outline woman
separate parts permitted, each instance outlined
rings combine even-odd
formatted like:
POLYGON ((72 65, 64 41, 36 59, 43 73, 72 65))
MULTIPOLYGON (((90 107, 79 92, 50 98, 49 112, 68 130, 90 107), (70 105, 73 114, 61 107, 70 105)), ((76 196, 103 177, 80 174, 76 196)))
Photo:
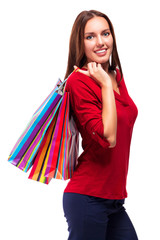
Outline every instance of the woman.
POLYGON ((131 137, 134 123, 138 114, 138 110, 135 104, 129 96, 124 80, 121 66, 117 51, 115 36, 112 23, 106 15, 96 11, 82 11, 77 17, 73 26, 71 35, 68 61, 68 65, 65 78, 68 77, 65 90, 70 93, 70 104, 72 113, 79 131, 82 137, 82 148, 84 150, 78 159, 78 164, 72 177, 64 190, 63 201, 64 217, 65 215, 68 224, 69 240, 134 240, 138 239, 132 223, 123 206, 125 199, 127 196, 126 185, 129 157, 131 137), (73 69, 75 64, 75 71, 69 76, 73 69))

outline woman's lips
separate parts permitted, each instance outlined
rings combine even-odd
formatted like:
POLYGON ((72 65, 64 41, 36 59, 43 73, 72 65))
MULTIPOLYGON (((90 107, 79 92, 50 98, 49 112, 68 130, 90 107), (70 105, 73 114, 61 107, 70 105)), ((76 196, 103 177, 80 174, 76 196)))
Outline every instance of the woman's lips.
POLYGON ((96 55, 100 56, 104 56, 107 52, 107 49, 100 49, 96 51, 95 50, 96 55))

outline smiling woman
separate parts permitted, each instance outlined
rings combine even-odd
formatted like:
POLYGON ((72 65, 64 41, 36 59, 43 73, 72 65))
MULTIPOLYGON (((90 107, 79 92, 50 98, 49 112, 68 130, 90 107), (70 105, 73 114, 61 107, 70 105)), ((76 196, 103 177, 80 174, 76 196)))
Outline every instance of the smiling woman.
POLYGON ((125 83, 117 50, 115 36, 113 26, 109 18, 104 14, 94 10, 81 12, 77 17, 72 28, 69 49, 68 64, 65 78, 67 78, 65 90, 70 93, 70 110, 79 131, 82 137, 82 148, 84 150, 78 159, 78 163, 72 177, 65 188, 63 198, 63 203, 64 215, 68 224, 69 237, 68 240, 110 240, 114 239, 125 240, 129 239, 134 240, 138 239, 133 225, 123 205, 127 196, 127 192, 126 188, 129 160, 131 138, 134 124, 138 113, 138 109, 128 93, 125 83), (75 64, 75 71, 68 77, 73 70, 75 64))
MULTIPOLYGON (((96 41, 94 39, 98 37, 97 41, 98 40, 101 41, 103 36, 105 37, 103 38, 109 38, 109 40, 108 44, 111 44, 111 41, 113 41, 112 57, 107 69, 110 72, 116 71, 116 67, 118 66, 121 76, 119 83, 122 79, 123 74, 121 64, 119 58, 116 44, 116 40, 113 26, 108 16, 103 13, 93 10, 89 11, 84 11, 78 15, 73 25, 70 40, 69 48, 68 63, 65 77, 66 79, 73 70, 73 66, 75 65, 80 68, 86 66, 87 62, 87 57, 85 53, 85 39, 89 41, 90 40, 96 41), (94 19, 97 18, 101 19, 99 23, 94 19), (101 30, 97 32, 98 28, 99 26, 101 30), (100 22, 104 22, 102 27, 100 22), (93 25, 93 21, 94 23, 96 25, 93 25)), ((106 45, 105 49, 101 49, 102 51, 107 50, 107 46, 106 45)), ((100 50, 98 46, 96 50, 100 50)), ((107 54, 109 55, 109 51, 107 54)))

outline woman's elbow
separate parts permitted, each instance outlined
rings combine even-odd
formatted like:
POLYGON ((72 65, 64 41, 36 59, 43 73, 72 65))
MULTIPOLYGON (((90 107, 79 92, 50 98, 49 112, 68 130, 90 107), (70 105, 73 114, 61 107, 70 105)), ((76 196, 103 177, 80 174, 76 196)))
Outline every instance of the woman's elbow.
POLYGON ((109 148, 112 148, 116 146, 116 138, 117 137, 114 136, 106 138, 110 144, 109 148))

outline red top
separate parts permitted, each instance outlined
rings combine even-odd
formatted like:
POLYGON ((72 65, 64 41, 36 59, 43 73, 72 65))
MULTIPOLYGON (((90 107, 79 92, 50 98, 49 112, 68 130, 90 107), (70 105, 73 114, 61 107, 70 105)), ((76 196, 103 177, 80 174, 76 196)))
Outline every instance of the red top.
MULTIPOLYGON (((129 95, 123 78, 119 86, 120 95, 113 89, 116 103, 117 115, 117 133, 116 146, 113 148, 108 148, 110 144, 103 135, 104 129, 102 119, 102 99, 101 88, 95 80, 79 72, 73 72, 67 80, 65 91, 70 92, 70 106, 75 121, 82 138, 82 148, 84 150, 78 159, 78 163, 72 177, 65 188, 64 192, 71 192, 94 196, 109 199, 123 199, 127 197, 126 184, 130 150, 130 145, 134 123, 138 114, 138 110, 135 104, 129 95)), ((120 81, 120 72, 118 68, 116 68, 116 80, 120 81)))

